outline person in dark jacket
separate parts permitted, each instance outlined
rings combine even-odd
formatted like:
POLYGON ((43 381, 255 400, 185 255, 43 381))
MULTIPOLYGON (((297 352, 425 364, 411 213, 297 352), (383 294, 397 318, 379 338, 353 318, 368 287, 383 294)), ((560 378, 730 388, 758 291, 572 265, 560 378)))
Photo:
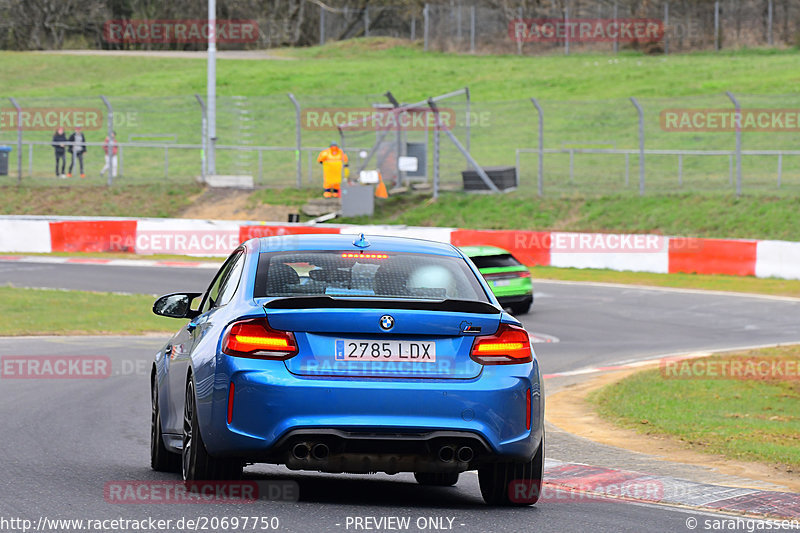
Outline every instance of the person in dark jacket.
POLYGON ((59 127, 53 136, 52 143, 55 152, 55 156, 56 170, 55 168, 56 177, 65 178, 66 157, 65 156, 67 139, 63 127, 59 127), (61 163, 59 169, 59 162, 61 163))
POLYGON ((69 170, 67 177, 72 177, 72 173, 74 165, 75 159, 77 156, 80 166, 80 177, 85 179, 83 156, 87 150, 85 137, 82 132, 80 127, 76 125, 75 131, 69 138, 70 145, 69 147, 69 151, 72 155, 69 170))

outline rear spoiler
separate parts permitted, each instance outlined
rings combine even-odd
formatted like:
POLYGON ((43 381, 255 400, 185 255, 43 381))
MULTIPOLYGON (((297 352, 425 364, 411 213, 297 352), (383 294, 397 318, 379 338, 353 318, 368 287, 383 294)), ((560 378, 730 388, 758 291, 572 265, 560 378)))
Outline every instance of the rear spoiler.
POLYGON ((264 304, 264 309, 362 309, 366 308, 387 309, 402 309, 468 313, 475 314, 500 314, 502 310, 489 303, 471 300, 458 300, 454 299, 438 300, 415 299, 341 298, 334 298, 330 296, 301 296, 274 299, 264 304))

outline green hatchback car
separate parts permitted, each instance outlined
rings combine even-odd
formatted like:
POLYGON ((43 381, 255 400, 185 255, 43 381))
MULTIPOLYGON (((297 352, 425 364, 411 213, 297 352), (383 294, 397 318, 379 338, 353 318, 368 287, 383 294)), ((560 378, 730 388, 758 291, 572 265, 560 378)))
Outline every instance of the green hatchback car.
POLYGON ((505 307, 510 308, 513 314, 524 314, 528 312, 533 302, 533 293, 530 270, 523 265, 508 251, 500 248, 489 246, 465 246, 460 248, 475 264, 492 289, 499 302, 505 307))

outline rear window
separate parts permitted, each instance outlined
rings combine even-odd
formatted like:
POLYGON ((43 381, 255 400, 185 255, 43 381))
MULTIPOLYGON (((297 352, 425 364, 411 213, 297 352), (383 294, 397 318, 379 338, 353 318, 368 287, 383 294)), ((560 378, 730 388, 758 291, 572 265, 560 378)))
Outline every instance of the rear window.
POLYGON ((430 255, 373 252, 316 251, 312 252, 284 252, 264 253, 260 255, 255 284, 254 297, 332 296, 374 298, 395 298, 443 300, 447 299, 489 301, 474 273, 462 258, 430 255))
POLYGON ((521 263, 515 259, 511 254, 498 254, 497 255, 493 255, 470 257, 470 258, 479 269, 483 268, 512 267, 521 266, 521 263))

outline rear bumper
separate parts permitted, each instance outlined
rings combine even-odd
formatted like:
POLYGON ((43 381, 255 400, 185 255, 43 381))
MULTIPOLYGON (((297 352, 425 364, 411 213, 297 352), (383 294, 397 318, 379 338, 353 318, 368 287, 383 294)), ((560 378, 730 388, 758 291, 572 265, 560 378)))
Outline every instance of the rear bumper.
MULTIPOLYGON (((237 457, 254 462, 275 462, 298 468, 333 471, 360 471, 346 460, 333 465, 336 454, 356 453, 371 460, 369 471, 389 471, 382 466, 394 456, 396 471, 406 471, 418 460, 434 458, 442 446, 471 447, 475 457, 470 463, 503 460, 528 460, 533 456, 541 439, 544 404, 538 364, 486 366, 477 378, 466 380, 416 379, 370 379, 302 377, 289 373, 282 362, 237 359, 224 356, 215 381, 214 401, 198 403, 199 420, 207 450, 214 456, 237 457), (326 469, 292 461, 291 450, 297 442, 325 443, 329 449, 332 466, 326 469), (231 424, 227 424, 228 385, 232 381, 235 387, 231 424), (531 391, 530 430, 526 426, 526 395, 531 391)), ((466 465, 446 465, 460 471, 466 465)))
POLYGON ((497 297, 498 302, 503 306, 506 307, 514 305, 527 304, 533 304, 533 295, 529 293, 528 294, 511 296, 497 297))

